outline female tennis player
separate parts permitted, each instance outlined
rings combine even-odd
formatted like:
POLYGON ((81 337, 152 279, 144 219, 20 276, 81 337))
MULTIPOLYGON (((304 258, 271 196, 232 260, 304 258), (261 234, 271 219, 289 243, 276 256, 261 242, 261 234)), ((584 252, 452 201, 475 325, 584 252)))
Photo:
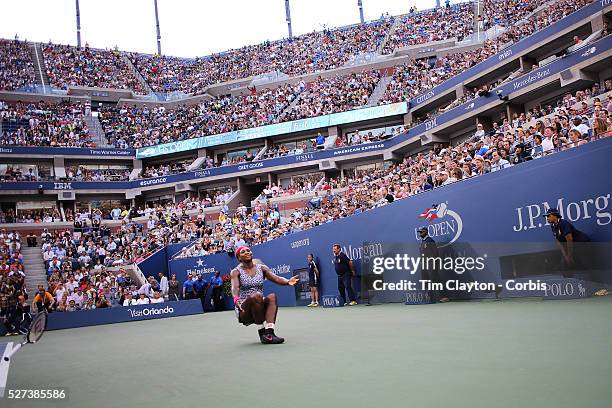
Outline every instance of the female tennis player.
POLYGON ((299 280, 296 275, 288 279, 275 275, 270 268, 259 262, 254 262, 251 249, 246 246, 239 246, 234 253, 240 263, 230 274, 236 314, 239 322, 246 326, 253 324, 257 325, 261 343, 266 344, 279 344, 284 342, 284 338, 276 336, 274 331, 276 318, 278 309, 276 295, 272 293, 264 297, 263 292, 264 278, 277 284, 294 286, 299 280))

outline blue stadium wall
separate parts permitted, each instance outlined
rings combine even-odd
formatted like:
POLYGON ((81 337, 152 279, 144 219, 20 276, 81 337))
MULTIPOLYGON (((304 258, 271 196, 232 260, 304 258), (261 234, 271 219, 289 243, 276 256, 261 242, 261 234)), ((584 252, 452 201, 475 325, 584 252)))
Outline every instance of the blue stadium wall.
MULTIPOLYGON (((321 271, 321 290, 323 296, 335 296, 337 292, 337 280, 332 263, 331 245, 338 242, 354 262, 359 275, 362 258, 394 243, 406 244, 414 256, 418 254, 417 228, 427 226, 434 239, 447 250, 452 250, 474 255, 487 253, 486 268, 481 271, 446 277, 468 281, 475 280, 500 283, 509 278, 502 268, 504 258, 512 255, 556 250, 556 246, 550 227, 542 216, 548 207, 559 207, 566 218, 595 241, 612 243, 612 213, 610 203, 612 188, 612 137, 577 148, 539 159, 514 167, 426 192, 368 212, 330 223, 259 245, 254 248, 254 255, 282 276, 289 276, 297 270, 305 268, 307 254, 314 253, 321 271), (428 222, 419 217, 428 207, 445 202, 449 210, 447 216, 428 222), (364 242, 371 246, 362 249, 364 242)), ((226 274, 238 263, 225 253, 208 256, 169 260, 167 270, 182 282, 188 272, 204 273, 207 277, 216 271, 226 274)), ((274 287, 282 306, 296 306, 296 291, 290 287, 274 287)), ((491 297, 489 293, 473 292, 464 297, 491 297)), ((401 295, 383 300, 402 301, 401 295)), ((270 290, 272 284, 266 282, 265 291, 270 290)), ((514 296, 531 294, 515 292, 514 296)), ((359 287, 359 279, 355 279, 355 285, 359 287)), ((606 284, 612 283, 608 275, 606 284)))

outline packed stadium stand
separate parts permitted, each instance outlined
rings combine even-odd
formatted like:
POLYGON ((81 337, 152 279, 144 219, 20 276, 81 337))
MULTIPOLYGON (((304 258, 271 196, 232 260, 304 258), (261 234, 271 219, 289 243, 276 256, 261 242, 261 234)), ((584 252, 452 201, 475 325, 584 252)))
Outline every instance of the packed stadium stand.
POLYGON ((144 302, 159 302, 157 273, 137 265, 170 245, 179 245, 173 256, 179 259, 231 252, 241 244, 256 245, 402 201, 424 192, 501 171, 610 137, 612 130, 612 56, 608 25, 612 7, 605 1, 512 2, 489 0, 409 13, 353 26, 326 30, 193 59, 8 40, 0 40, 0 271, 0 278, 16 288, 0 300, 21 305, 38 288, 29 286, 22 248, 29 246, 28 261, 41 266, 34 284, 42 280, 53 297, 51 308, 57 312, 118 306, 149 281, 144 302))

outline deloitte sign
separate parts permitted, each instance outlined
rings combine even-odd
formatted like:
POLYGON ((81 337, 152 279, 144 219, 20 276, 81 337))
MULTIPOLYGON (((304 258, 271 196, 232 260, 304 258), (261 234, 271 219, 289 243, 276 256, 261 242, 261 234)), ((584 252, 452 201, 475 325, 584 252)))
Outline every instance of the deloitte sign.
POLYGON ((131 315, 132 318, 139 317, 157 316, 166 315, 170 315, 174 313, 174 307, 167 306, 163 308, 156 308, 132 309, 128 309, 128 311, 131 315))

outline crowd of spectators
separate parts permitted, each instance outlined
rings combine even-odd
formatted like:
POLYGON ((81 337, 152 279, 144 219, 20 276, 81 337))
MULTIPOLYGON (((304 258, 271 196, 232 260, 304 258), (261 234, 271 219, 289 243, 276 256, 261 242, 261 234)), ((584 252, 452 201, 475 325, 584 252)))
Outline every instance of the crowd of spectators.
POLYGON ((93 169, 83 166, 66 166, 66 178, 72 181, 124 181, 129 180, 131 169, 126 168, 119 169, 115 168, 93 169))
POLYGON ((155 166, 147 166, 142 172, 141 177, 144 178, 164 176, 169 175, 181 173, 186 171, 187 165, 183 163, 173 163, 171 164, 162 164, 155 166))
POLYGON ((361 107, 367 104, 370 97, 381 77, 380 71, 374 70, 365 70, 360 72, 352 73, 347 76, 335 76, 327 78, 319 77, 313 82, 307 85, 307 90, 300 95, 297 103, 277 117, 274 122, 285 122, 345 111, 361 107))
MULTIPOLYGON (((503 22, 508 25, 504 33, 492 40, 487 40, 476 50, 450 54, 444 57, 438 58, 433 62, 423 59, 410 62, 396 67, 392 79, 379 103, 383 104, 409 100, 421 94, 492 56, 505 47, 524 38, 564 17, 590 3, 592 0, 580 0, 576 1, 560 0, 546 6, 542 11, 532 15, 528 19, 521 21, 525 14, 508 14, 503 22)), ((530 1, 525 6, 529 10, 539 6, 540 2, 530 1)), ((493 15, 487 20, 492 21, 497 17, 493 15)), ((504 3, 499 1, 493 1, 493 3, 504 3)), ((498 10, 504 10, 501 6, 498 10)), ((476 96, 477 92, 471 95, 476 96)))
MULTIPOLYGON (((143 147, 180 140, 345 111, 366 105, 380 78, 380 73, 374 69, 344 76, 320 77, 307 85, 303 80, 294 85, 286 84, 276 89, 252 90, 245 95, 219 97, 193 106, 183 106, 171 111, 161 107, 137 107, 105 108, 101 113, 101 121, 109 141, 118 148, 143 147), (292 107, 288 108, 295 98, 300 98, 292 107)), ((484 2, 482 22, 484 28, 494 25, 504 25, 505 32, 476 50, 449 55, 433 60, 420 59, 396 67, 393 76, 379 104, 386 104, 413 98, 498 52, 504 47, 558 20, 590 2, 590 0, 559 0, 548 5, 542 10, 524 19, 539 4, 534 0, 521 3, 506 3, 494 0, 484 2)), ((356 47, 362 51, 375 46, 391 21, 385 18, 368 25, 308 34, 295 39, 246 47, 187 63, 183 68, 179 59, 132 55, 132 59, 165 78, 163 83, 177 75, 183 79, 192 77, 198 66, 214 66, 228 76, 214 81, 235 78, 233 71, 240 72, 256 67, 276 68, 268 60, 302 44, 317 44, 318 53, 326 53, 329 48, 340 47, 339 56, 356 47), (234 70, 234 63, 243 67, 234 70)), ((52 126, 55 132, 45 132, 43 127, 33 129, 28 117, 32 111, 49 111, 51 107, 20 104, 16 108, 0 109, 4 124, 8 117, 9 123, 0 140, 4 144, 67 146, 93 146, 86 134, 87 130, 77 114, 80 107, 58 106, 57 111, 46 114, 46 119, 63 124, 58 133, 58 126, 52 126), (10 121, 30 122, 29 127, 11 125, 10 121)), ((138 82, 119 52, 49 45, 44 49, 51 76, 55 70, 58 77, 70 81, 94 82, 93 86, 104 86, 96 81, 138 82)), ((386 44, 389 49, 403 44, 423 42, 467 33, 473 29, 473 3, 409 13, 386 44)), ((469 92, 443 109, 449 109, 475 96, 477 92, 469 92)), ((294 56, 302 54, 291 53, 290 64, 309 65, 308 61, 294 56)), ((285 70, 293 76, 304 72, 285 70)), ((197 81, 187 81, 197 87, 197 81)))
POLYGON ((21 253, 22 238, 19 232, 15 231, 7 232, 4 228, 0 232, 0 323, 4 332, 11 333, 25 333, 31 321, 30 310, 28 298, 27 288, 25 284, 25 272, 23 262, 23 257, 21 253))
POLYGON ((8 164, 4 173, 5 174, 0 174, 0 181, 10 182, 27 181, 37 181, 41 179, 36 173, 33 168, 29 168, 27 172, 24 172, 17 166, 14 167, 8 164))
POLYGON ((414 45, 444 40, 455 37, 459 42, 474 32, 475 25, 474 14, 474 4, 470 2, 468 3, 463 3, 450 7, 442 7, 421 11, 413 11, 400 19, 396 25, 395 29, 388 37, 383 50, 383 54, 391 54, 395 49, 414 45))
POLYGON ((36 103, 1 104, 0 109, 0 120, 2 124, 2 131, 0 135, 0 145, 35 146, 66 147, 96 147, 91 138, 84 117, 84 108, 83 104, 67 102, 51 103, 43 101, 36 103))
POLYGON ((32 84, 35 82, 34 66, 31 57, 30 46, 26 41, 0 39, 0 90, 14 91, 24 86, 32 84))
POLYGON ((337 68, 343 65, 352 57, 362 53, 376 51, 391 26, 392 20, 388 18, 381 19, 361 25, 309 33, 296 37, 273 42, 267 41, 263 43, 192 60, 172 57, 135 54, 130 55, 132 60, 154 91, 166 92, 177 91, 194 94, 202 93, 207 85, 234 80, 276 71, 292 76, 337 68))
POLYGON ((15 211, 12 208, 5 211, 0 210, 0 223, 16 223, 39 224, 44 223, 44 224, 61 221, 61 216, 56 207, 52 208, 22 209, 15 211))
POLYGON ((58 45, 49 43, 43 47, 43 54, 50 84, 59 88, 66 89, 71 86, 81 86, 103 88, 131 89, 138 94, 146 94, 147 92, 144 87, 139 81, 132 70, 124 60, 121 53, 115 50, 102 50, 92 49, 87 45, 80 49, 72 46, 58 45))
POLYGON ((270 124, 293 100, 301 90, 299 85, 286 84, 275 89, 266 89, 258 92, 254 87, 248 95, 218 97, 210 101, 204 101, 197 105, 183 106, 170 110, 160 107, 137 107, 105 108, 100 113, 100 120, 109 142, 120 148, 135 147, 137 148, 175 141, 255 127, 270 124))

